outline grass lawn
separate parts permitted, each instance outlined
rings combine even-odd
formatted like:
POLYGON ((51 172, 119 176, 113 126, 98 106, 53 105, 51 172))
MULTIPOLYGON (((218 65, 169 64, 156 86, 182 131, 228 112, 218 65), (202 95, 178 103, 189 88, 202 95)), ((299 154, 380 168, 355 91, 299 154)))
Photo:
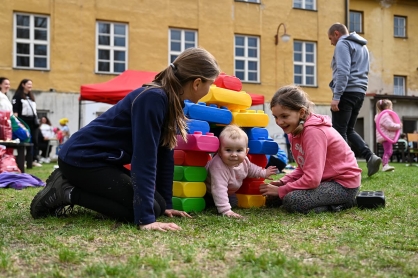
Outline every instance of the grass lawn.
MULTIPOLYGON (((365 162, 359 162, 360 167, 364 170, 361 190, 383 190, 386 197, 386 208, 371 210, 362 210, 355 208, 341 212, 303 215, 287 213, 280 209, 237 209, 238 213, 247 216, 242 220, 232 219, 216 215, 214 210, 193 214, 193 219, 171 219, 164 217, 160 221, 173 221, 184 229, 179 232, 157 232, 137 230, 134 226, 101 219, 93 212, 78 208, 76 213, 66 218, 48 218, 34 221, 29 214, 30 201, 41 188, 31 188, 22 190, 0 189, 0 277, 308 277, 418 277, 418 167, 412 166, 408 167, 403 163, 392 163, 396 168, 395 172, 379 173, 368 179, 365 162)), ((46 164, 41 168, 35 168, 27 171, 45 180, 53 168, 53 164, 46 164)))

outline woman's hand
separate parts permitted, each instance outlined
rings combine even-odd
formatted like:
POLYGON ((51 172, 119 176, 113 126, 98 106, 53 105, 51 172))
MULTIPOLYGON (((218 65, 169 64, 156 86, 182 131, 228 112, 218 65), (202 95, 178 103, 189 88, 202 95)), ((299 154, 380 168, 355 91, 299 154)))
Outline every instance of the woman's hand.
POLYGON ((166 216, 171 217, 176 216, 181 217, 185 217, 192 218, 189 214, 183 211, 180 211, 172 209, 166 209, 164 213, 166 216))
POLYGON ((277 196, 279 195, 278 190, 278 186, 274 185, 270 183, 271 184, 261 184, 259 189, 261 194, 264 196, 277 196))
POLYGON ((181 227, 180 227, 174 223, 152 222, 154 223, 152 223, 144 225, 139 225, 139 229, 142 230, 157 230, 166 232, 167 231, 173 231, 182 230, 181 227))

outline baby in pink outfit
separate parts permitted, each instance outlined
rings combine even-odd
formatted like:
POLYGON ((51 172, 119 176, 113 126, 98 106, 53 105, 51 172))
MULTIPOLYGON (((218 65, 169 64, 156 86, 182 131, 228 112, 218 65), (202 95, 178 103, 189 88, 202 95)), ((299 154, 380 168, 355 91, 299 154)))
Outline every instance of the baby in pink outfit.
POLYGON ((207 163, 206 167, 208 174, 206 181, 207 192, 212 196, 216 207, 220 214, 230 217, 241 218, 242 216, 236 213, 231 210, 231 201, 236 199, 235 193, 241 186, 244 179, 248 177, 255 178, 267 178, 277 172, 276 166, 271 166, 265 169, 250 162, 247 156, 249 150, 248 145, 248 136, 242 129, 234 125, 228 125, 223 130, 219 136, 220 146, 216 155, 207 163))

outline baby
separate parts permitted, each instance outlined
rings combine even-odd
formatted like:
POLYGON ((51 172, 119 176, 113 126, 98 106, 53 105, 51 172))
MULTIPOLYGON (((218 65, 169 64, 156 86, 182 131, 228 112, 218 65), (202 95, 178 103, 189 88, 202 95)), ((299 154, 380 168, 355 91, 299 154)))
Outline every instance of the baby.
POLYGON ((249 150, 248 145, 248 136, 242 129, 234 125, 227 125, 219 135, 220 145, 218 152, 207 164, 206 167, 208 174, 206 181, 205 181, 207 189, 208 195, 212 197, 219 213, 229 217, 241 218, 242 216, 232 211, 231 208, 237 206, 237 201, 235 193, 241 186, 244 179, 248 177, 253 178, 267 178, 277 172, 276 166, 271 166, 265 169, 250 162, 247 156, 249 150))

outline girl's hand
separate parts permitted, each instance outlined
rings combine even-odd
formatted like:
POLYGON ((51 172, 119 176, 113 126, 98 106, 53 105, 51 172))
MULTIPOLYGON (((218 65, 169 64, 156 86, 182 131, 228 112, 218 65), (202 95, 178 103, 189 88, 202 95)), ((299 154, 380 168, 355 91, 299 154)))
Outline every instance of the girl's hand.
POLYGON ((266 170, 266 177, 264 178, 267 178, 272 175, 277 174, 277 167, 275 166, 269 166, 266 170))
POLYGON ((240 216, 242 215, 236 213, 232 211, 228 211, 230 212, 226 212, 224 215, 224 216, 236 218, 243 218, 243 216, 240 216))
POLYGON ((259 189, 261 194, 264 196, 277 196, 279 195, 278 190, 278 186, 276 186, 272 184, 261 184, 259 189))
POLYGON ((166 223, 158 222, 154 222, 149 224, 143 225, 139 225, 139 229, 142 230, 157 230, 166 232, 167 231, 173 231, 182 230, 181 227, 180 227, 174 223, 166 223))
POLYGON ((192 218, 189 214, 183 211, 180 211, 172 209, 166 209, 164 213, 166 216, 171 217, 176 216, 181 217, 185 217, 192 218))

